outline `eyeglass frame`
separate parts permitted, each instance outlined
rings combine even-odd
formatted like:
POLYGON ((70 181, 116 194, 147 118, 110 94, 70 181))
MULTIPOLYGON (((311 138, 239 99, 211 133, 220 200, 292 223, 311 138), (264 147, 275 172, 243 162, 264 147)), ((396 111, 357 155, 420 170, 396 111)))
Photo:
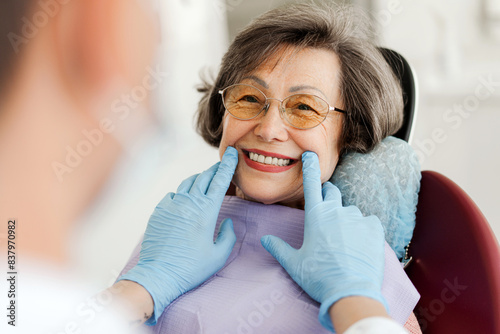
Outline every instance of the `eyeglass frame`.
POLYGON ((223 105, 226 111, 233 117, 240 120, 251 120, 255 118, 261 114, 264 109, 266 114, 269 110, 270 104, 267 100, 274 100, 279 101, 279 109, 281 118, 286 120, 289 125, 297 129, 304 130, 312 129, 318 126, 324 122, 328 116, 331 111, 336 111, 340 113, 346 114, 347 111, 331 106, 326 100, 319 96, 312 94, 303 93, 290 95, 285 98, 281 100, 277 98, 273 98, 267 97, 267 95, 255 86, 247 84, 242 84, 238 83, 229 86, 217 92, 221 95, 223 105), (285 109, 283 105, 283 102, 291 97, 295 96, 298 95, 304 95, 313 96, 316 98, 318 98, 326 103, 328 107, 328 111, 322 121, 312 127, 308 128, 301 128, 294 125, 289 121, 287 117, 284 117, 285 109), (250 118, 241 118, 234 115, 230 112, 225 105, 224 96, 224 92, 228 89, 235 86, 246 86, 251 87, 255 89, 261 93, 265 98, 265 103, 263 108, 254 116, 250 118))

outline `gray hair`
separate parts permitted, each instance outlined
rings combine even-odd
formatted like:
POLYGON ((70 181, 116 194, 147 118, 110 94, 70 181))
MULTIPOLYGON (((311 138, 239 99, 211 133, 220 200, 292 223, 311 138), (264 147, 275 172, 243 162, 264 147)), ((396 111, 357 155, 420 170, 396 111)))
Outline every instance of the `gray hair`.
POLYGON ((299 48, 315 48, 333 51, 340 59, 340 89, 345 113, 341 137, 341 153, 351 150, 366 153, 384 138, 395 133, 401 126, 403 118, 403 98, 400 83, 381 53, 373 43, 374 38, 370 34, 369 19, 351 6, 337 5, 297 4, 268 11, 253 21, 237 35, 224 56, 218 76, 213 84, 206 81, 197 90, 204 94, 199 103, 197 114, 197 131, 209 145, 219 147, 221 139, 224 108, 218 90, 239 82, 243 76, 257 68, 284 46, 299 48))

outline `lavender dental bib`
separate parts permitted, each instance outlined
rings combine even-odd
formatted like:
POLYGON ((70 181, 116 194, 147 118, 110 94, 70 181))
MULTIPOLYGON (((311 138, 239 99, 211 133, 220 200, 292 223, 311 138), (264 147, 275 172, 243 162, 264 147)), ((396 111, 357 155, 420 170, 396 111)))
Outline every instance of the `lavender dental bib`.
MULTIPOLYGON (((203 284, 181 296, 168 306, 156 325, 152 328, 155 333, 215 333, 219 334, 232 333, 329 333, 318 321, 319 304, 313 300, 296 284, 279 264, 261 245, 260 238, 268 233, 278 236, 295 248, 300 248, 303 236, 304 211, 277 205, 267 205, 246 201, 236 197, 226 196, 219 214, 217 227, 224 218, 232 218, 237 240, 232 252, 223 268, 203 284)), ((405 323, 419 299, 418 293, 404 272, 395 254, 386 242, 385 253, 385 268, 382 292, 388 303, 391 317, 401 324, 405 323)), ((126 272, 138 262, 140 245, 138 245, 122 273, 126 272)))

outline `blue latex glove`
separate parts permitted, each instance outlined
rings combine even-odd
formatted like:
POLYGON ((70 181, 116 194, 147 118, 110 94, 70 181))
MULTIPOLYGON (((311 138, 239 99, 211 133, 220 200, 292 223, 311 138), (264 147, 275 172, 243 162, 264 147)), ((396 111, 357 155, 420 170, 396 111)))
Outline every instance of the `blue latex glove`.
POLYGON ((278 237, 268 235, 262 237, 261 242, 264 248, 271 253, 290 275, 293 280, 311 297, 320 303, 319 319, 324 328, 334 331, 328 312, 330 306, 343 297, 352 296, 366 296, 382 302, 387 310, 387 304, 381 293, 384 268, 384 230, 377 216, 364 217, 356 206, 342 207, 341 192, 332 183, 326 182, 322 187, 320 178, 321 174, 317 155, 312 152, 306 152, 302 155, 303 183, 305 202, 305 215, 304 238, 301 249, 295 249, 278 237))
POLYGON ((231 252, 236 240, 231 219, 227 219, 221 224, 218 236, 214 243, 213 239, 214 231, 221 205, 234 173, 238 159, 237 151, 233 147, 228 147, 221 161, 203 173, 195 175, 182 182, 175 193, 168 193, 157 206, 149 220, 142 245, 138 264, 127 273, 120 277, 119 280, 128 280, 136 282, 143 286, 152 296, 154 303, 154 314, 146 323, 153 326, 166 307, 175 299, 186 292, 198 286, 215 273, 224 265, 231 252))

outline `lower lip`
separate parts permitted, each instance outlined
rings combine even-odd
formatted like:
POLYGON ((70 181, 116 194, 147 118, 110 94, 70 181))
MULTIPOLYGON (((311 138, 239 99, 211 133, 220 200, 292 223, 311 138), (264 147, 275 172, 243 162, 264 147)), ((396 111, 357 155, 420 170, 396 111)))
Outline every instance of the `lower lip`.
POLYGON ((293 163, 287 166, 282 166, 270 165, 257 162, 252 160, 245 154, 243 154, 244 158, 245 161, 248 166, 254 169, 264 172, 274 173, 278 173, 286 171, 292 168, 297 163, 293 163))

